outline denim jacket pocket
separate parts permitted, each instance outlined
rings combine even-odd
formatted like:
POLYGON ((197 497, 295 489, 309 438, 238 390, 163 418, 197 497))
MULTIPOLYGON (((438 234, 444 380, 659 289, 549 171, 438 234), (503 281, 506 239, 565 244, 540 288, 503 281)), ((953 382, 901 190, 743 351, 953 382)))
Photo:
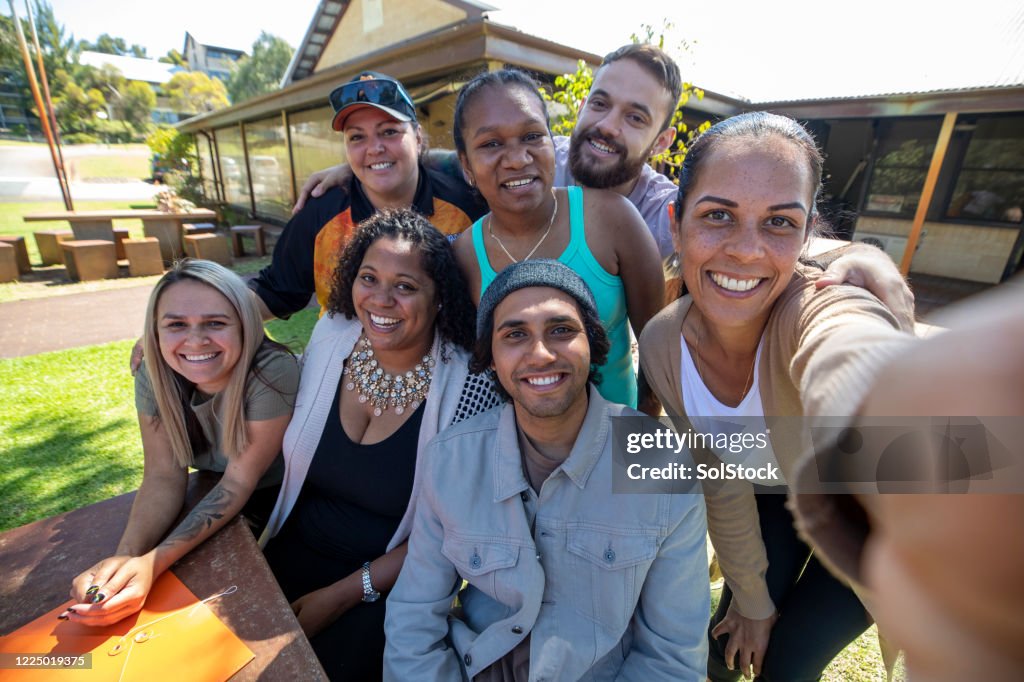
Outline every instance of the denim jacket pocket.
POLYGON ((468 581, 473 586, 494 599, 501 601, 503 596, 498 594, 498 586, 495 574, 500 570, 512 568, 518 563, 520 546, 511 542, 499 540, 492 537, 476 538, 471 536, 447 535, 442 542, 441 552, 456 568, 460 576, 468 581))
POLYGON ((581 615, 606 627, 621 631, 632 616, 647 569, 656 557, 658 549, 658 531, 643 529, 616 529, 615 531, 586 527, 567 530, 567 548, 572 557, 576 584, 573 590, 574 609, 581 615))

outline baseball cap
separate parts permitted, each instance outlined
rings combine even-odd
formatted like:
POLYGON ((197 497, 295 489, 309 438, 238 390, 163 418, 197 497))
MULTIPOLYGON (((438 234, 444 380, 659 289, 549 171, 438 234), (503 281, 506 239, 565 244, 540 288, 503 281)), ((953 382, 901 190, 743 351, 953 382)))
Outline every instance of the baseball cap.
POLYGON ((376 108, 403 122, 415 121, 417 117, 413 101, 401 83, 385 75, 370 71, 361 73, 350 81, 334 89, 328 97, 335 113, 331 127, 337 131, 342 130, 347 117, 360 109, 370 107, 376 108))

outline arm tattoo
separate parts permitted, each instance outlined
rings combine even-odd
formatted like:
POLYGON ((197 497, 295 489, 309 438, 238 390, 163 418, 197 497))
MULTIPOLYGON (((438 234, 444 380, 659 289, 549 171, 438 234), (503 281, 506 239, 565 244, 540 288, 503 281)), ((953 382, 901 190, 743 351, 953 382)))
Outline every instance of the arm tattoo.
POLYGON ((231 491, 224 488, 218 483, 190 512, 169 537, 160 546, 170 547, 176 544, 190 541, 224 517, 224 510, 232 504, 235 494, 231 491))

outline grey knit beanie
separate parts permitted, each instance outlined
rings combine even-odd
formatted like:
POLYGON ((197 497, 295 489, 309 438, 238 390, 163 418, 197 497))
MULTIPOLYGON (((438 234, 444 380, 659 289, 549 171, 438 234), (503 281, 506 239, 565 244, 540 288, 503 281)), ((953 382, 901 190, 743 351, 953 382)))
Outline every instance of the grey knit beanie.
POLYGON ((587 284, 577 273, 561 262, 551 259, 533 259, 513 264, 501 271, 482 295, 477 311, 476 334, 478 340, 490 331, 494 310, 500 302, 510 294, 520 289, 531 287, 549 287, 557 289, 571 296, 581 308, 590 311, 595 318, 599 317, 597 312, 595 299, 587 284))

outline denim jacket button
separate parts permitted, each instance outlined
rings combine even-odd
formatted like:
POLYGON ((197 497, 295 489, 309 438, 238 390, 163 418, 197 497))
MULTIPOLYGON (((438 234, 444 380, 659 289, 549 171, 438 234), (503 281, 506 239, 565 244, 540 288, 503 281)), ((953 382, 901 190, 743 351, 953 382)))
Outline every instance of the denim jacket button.
POLYGON ((527 492, 523 491, 520 496, 522 501, 524 502, 528 502, 529 500, 529 496, 527 492))
POLYGON ((519 625, 514 625, 511 629, 511 633, 518 635, 523 633, 523 628, 519 625))
POLYGON ((463 660, 466 666, 471 666, 472 664, 472 659, 471 655, 467 653, 466 655, 465 653, 463 660))
POLYGON ((615 551, 610 548, 605 551, 604 556, 605 561, 612 564, 615 560, 616 556, 615 551))
POLYGON ((475 569, 479 568, 482 564, 482 560, 478 554, 474 554, 470 559, 470 563, 471 567, 475 569))

